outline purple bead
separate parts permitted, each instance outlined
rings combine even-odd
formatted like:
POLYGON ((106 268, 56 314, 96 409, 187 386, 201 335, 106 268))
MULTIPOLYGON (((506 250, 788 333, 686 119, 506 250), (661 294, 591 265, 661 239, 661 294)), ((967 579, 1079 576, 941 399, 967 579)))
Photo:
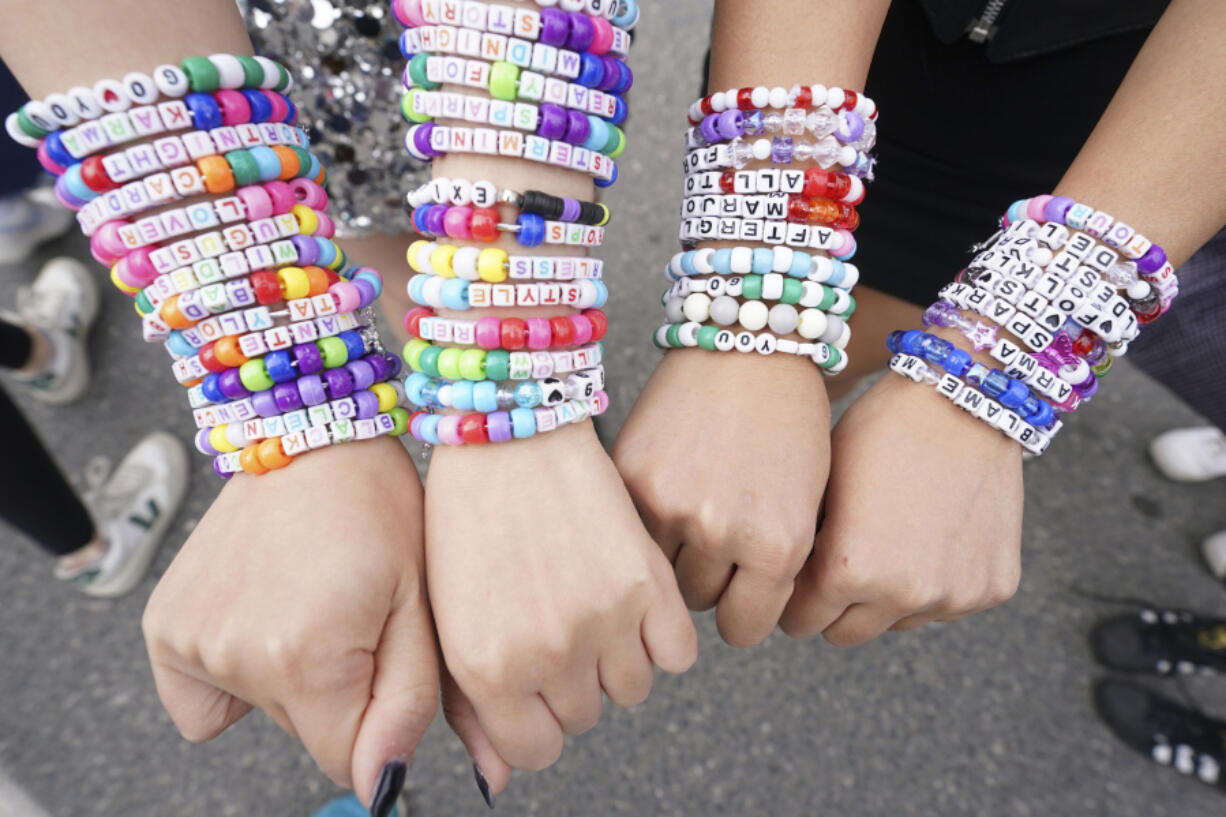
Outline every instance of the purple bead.
POLYGON ((195 437, 195 443, 197 450, 206 455, 215 456, 221 453, 214 448, 209 441, 209 435, 212 427, 207 427, 199 430, 195 437))
POLYGON ((566 132, 567 124, 567 117, 566 110, 552 103, 546 103, 541 105, 539 109, 540 119, 538 126, 537 135, 550 140, 560 140, 566 132))
POLYGON ((591 20, 587 15, 579 13, 571 13, 569 17, 570 29, 565 48, 569 50, 582 53, 589 49, 594 38, 595 28, 591 20))
POLYGON ((570 109, 567 113, 567 125, 564 140, 570 144, 581 145, 587 140, 591 132, 591 125, 587 115, 580 111, 570 109))
POLYGON ((1097 392, 1099 383, 1097 378, 1092 373, 1083 383, 1074 385, 1074 391, 1084 400, 1088 400, 1097 392))
MULTIPOLYGON (((295 382, 276 384, 272 391, 273 400, 278 413, 295 411, 303 407, 303 402, 299 385, 295 382)), ((273 414, 261 416, 277 416, 273 414)))
POLYGON ((377 353, 373 353, 362 358, 373 367, 376 382, 382 382, 388 379, 391 375, 391 367, 386 357, 377 353))
POLYGON ((719 128, 719 114, 712 114, 705 117, 700 124, 699 129, 702 138, 708 144, 713 144, 721 141, 721 136, 719 128))
POLYGON ((239 400, 250 396, 251 392, 245 388, 241 381, 238 368, 232 368, 220 373, 218 380, 218 387, 224 396, 230 400, 239 400))
POLYGON ((355 392, 351 395, 356 405, 356 415, 358 419, 369 419, 374 417, 379 413, 378 408, 379 400, 373 393, 368 390, 355 392))
POLYGON ((353 385, 355 390, 363 390, 368 388, 376 382, 374 367, 367 360, 363 359, 348 362, 344 368, 349 372, 353 379, 353 385))
POLYGON ((581 213, 581 206, 579 201, 571 198, 563 198, 563 208, 560 221, 572 223, 576 221, 581 213))
POLYGON ((771 151, 772 161, 777 164, 790 164, 792 159, 793 149, 793 139, 790 137, 773 137, 772 142, 771 151))
POLYGON ((347 396, 354 390, 354 378, 345 368, 337 368, 328 370, 323 373, 323 379, 328 392, 332 399, 339 399, 347 396))
POLYGON ((505 411, 495 411, 486 416, 486 428, 489 440, 495 443, 506 442, 512 440, 512 427, 509 412, 505 411))
POLYGON ((722 113, 717 116, 717 125, 718 133, 726 140, 731 140, 743 134, 743 126, 744 116, 743 112, 738 109, 731 109, 722 113))
POLYGON ((765 132, 764 118, 761 110, 754 109, 746 113, 742 112, 742 132, 744 136, 759 135, 765 132))
POLYGON ((632 88, 634 81, 634 75, 628 64, 621 60, 617 60, 620 79, 618 83, 614 88, 614 93, 621 95, 626 93, 632 88))
POLYGON ((553 8, 541 8, 540 13, 540 21, 541 27, 538 42, 555 47, 565 46, 570 33, 570 14, 553 8))
POLYGON ((297 264, 303 266, 316 264, 320 256, 320 249, 313 237, 301 235, 295 235, 290 237, 290 241, 294 245, 298 255, 297 264))
POLYGON ((1072 198, 1065 196, 1055 196, 1048 201, 1044 208, 1044 217, 1046 221, 1064 224, 1066 220, 1067 213, 1076 203, 1072 198))
POLYGON ((290 388, 297 396, 297 388, 292 384, 276 384, 272 390, 254 394, 251 399, 254 410, 260 417, 265 418, 277 416, 282 413, 276 398, 278 388, 284 386, 290 388))
POLYGON ((292 352, 297 363, 300 374, 313 374, 323 368, 322 356, 316 343, 304 343, 293 347, 292 352))
POLYGON ((234 475, 231 473, 223 470, 220 458, 214 458, 212 465, 215 474, 223 479, 229 479, 234 475))
POLYGON ((383 358, 389 367, 389 373, 388 378, 394 378, 400 375, 403 367, 402 359, 398 355, 388 354, 383 358))
POLYGON ((316 374, 302 376, 297 382, 298 389, 302 404, 312 406, 324 403, 327 399, 322 379, 316 374))
POLYGON ((433 130, 434 123, 427 123, 418 127, 413 133, 414 145, 420 154, 427 157, 433 157, 438 155, 431 146, 430 141, 430 136, 433 130))
POLYGON ((600 59, 604 67, 604 76, 599 84, 596 86, 598 90, 605 92, 611 92, 621 84, 623 77, 619 65, 620 61, 615 58, 607 56, 601 56, 600 59))
POLYGON ((1143 273, 1152 273, 1157 271, 1163 267, 1167 261, 1167 257, 1164 251, 1160 246, 1153 244, 1150 248, 1137 262, 1138 270, 1143 273))
POLYGON ((839 114, 837 127, 834 133, 836 139, 845 144, 856 141, 863 133, 865 120, 853 111, 845 111, 839 114))
POLYGON ((373 303, 378 297, 374 286, 368 281, 361 278, 356 278, 350 281, 359 291, 361 296, 360 307, 366 307, 373 303))
POLYGON ((420 441, 422 440, 421 433, 421 425, 422 423, 428 415, 421 413, 416 413, 411 419, 409 427, 409 432, 412 437, 420 441))
POLYGON ((445 235, 445 216, 449 208, 445 205, 430 205, 423 221, 429 234, 435 237, 440 237, 445 235))

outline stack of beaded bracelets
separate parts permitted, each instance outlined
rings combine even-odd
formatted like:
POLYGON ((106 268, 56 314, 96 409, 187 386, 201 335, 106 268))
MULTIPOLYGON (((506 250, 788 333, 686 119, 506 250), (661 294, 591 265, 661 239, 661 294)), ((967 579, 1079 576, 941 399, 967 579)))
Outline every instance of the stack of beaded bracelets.
POLYGON ((293 126, 297 110, 283 94, 291 84, 286 69, 265 58, 214 54, 156 68, 152 76, 136 73, 28 103, 7 120, 9 132, 24 144, 37 148, 44 168, 57 175, 56 195, 76 212, 96 259, 109 268, 114 286, 133 297, 146 342, 162 342, 173 360, 172 373, 186 389, 197 427, 196 448, 213 458, 214 471, 224 478, 241 471, 258 475, 287 466, 297 455, 323 446, 407 431, 398 357, 385 353, 373 326, 371 305, 383 289, 377 271, 351 265, 334 242, 322 166, 308 151, 307 135, 293 126))
MULTIPOLYGON (((421 410, 412 416, 408 432, 425 444, 461 445, 522 439, 603 413, 608 404, 601 363, 607 320, 600 308, 608 298, 600 262, 589 258, 511 255, 499 248, 475 246, 510 232, 522 248, 541 244, 600 247, 611 214, 603 204, 559 197, 540 190, 504 191, 488 181, 438 178, 405 195, 414 228, 427 239, 409 246, 406 258, 415 272, 407 291, 418 307, 405 316, 405 326, 411 337, 403 356, 412 372, 405 381, 406 398, 421 410), (433 311, 510 307, 571 307, 580 311, 568 316, 462 320, 437 316, 433 311), (472 413, 442 415, 444 409, 472 413)), ((630 47, 628 28, 638 20, 636 3, 601 0, 555 0, 535 9, 461 0, 395 0, 392 11, 406 28, 400 47, 406 59, 402 113, 411 126, 405 140, 409 154, 426 161, 448 152, 479 152, 522 157, 588 173, 602 188, 617 180, 615 160, 627 146, 621 124, 629 112, 623 96, 634 79, 623 59, 630 47), (441 90, 442 85, 467 86, 490 94, 473 96, 441 90), (447 127, 434 119, 464 123, 475 127, 447 127)))
POLYGON ((914 380, 925 380, 961 407, 1010 436, 1035 455, 1043 453, 1063 424, 1057 415, 1072 412, 1096 393, 1099 380, 1145 326, 1167 310, 1178 291, 1177 279, 1164 251, 1126 224, 1067 197, 1046 195, 1014 202, 1002 219, 1002 230, 976 249, 976 256, 925 312, 924 325, 956 328, 977 352, 987 351, 1003 368, 990 371, 948 341, 917 331, 892 333, 886 344, 895 355, 890 368, 914 380), (929 363, 946 369, 942 376, 929 363))
POLYGON ((696 347, 709 350, 796 354, 810 358, 826 374, 836 374, 847 366, 848 320, 856 308, 850 291, 860 277, 857 268, 847 262, 857 251, 853 231, 860 225, 856 207, 865 199, 865 180, 871 180, 872 159, 866 153, 875 144, 877 109, 872 100, 852 92, 818 86, 747 88, 711 94, 690 107, 679 240, 687 250, 675 256, 665 269, 673 283, 662 299, 667 322, 654 333, 655 344, 663 348, 696 347), (697 242, 713 240, 762 244, 724 249, 688 249, 697 242), (794 161, 816 160, 822 167, 744 167, 752 158, 788 166, 794 161), (750 145, 743 138, 764 133, 776 135, 750 145), (813 134, 818 143, 796 143, 792 137, 813 134))

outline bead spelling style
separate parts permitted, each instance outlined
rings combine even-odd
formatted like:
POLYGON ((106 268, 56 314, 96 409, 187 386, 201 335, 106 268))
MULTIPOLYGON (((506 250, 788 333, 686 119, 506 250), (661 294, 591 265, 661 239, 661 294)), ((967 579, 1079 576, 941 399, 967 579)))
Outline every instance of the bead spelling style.
POLYGON ((598 150, 514 131, 485 128, 444 127, 433 123, 412 126, 406 135, 406 150, 417 160, 426 161, 451 153, 470 153, 521 158, 570 170, 580 171, 592 176, 598 186, 607 187, 617 180, 617 167, 613 159, 624 147, 624 142, 606 155, 599 151, 609 149, 607 144, 598 150))
POLYGON ((459 179, 437 178, 405 196, 407 207, 414 208, 428 204, 448 204, 458 206, 492 207, 498 204, 510 204, 525 213, 557 221, 604 227, 611 220, 607 205, 597 202, 586 202, 532 190, 521 192, 500 189, 490 181, 479 181, 474 183, 459 179))
POLYGON ((756 247, 739 247, 718 249, 706 248, 681 252, 674 255, 665 269, 667 277, 675 281, 688 276, 717 274, 722 276, 779 273, 840 289, 850 291, 859 280, 859 270, 855 265, 823 256, 811 254, 778 245, 770 248, 756 247))
POLYGON ((445 278, 420 274, 412 277, 407 287, 410 298, 417 304, 433 308, 460 311, 476 308, 509 307, 565 306, 579 309, 600 308, 607 302, 608 289, 600 280, 583 280, 559 283, 541 282, 525 282, 496 284, 471 282, 460 278, 445 278))
POLYGON ((585 257, 510 255, 500 248, 479 248, 419 240, 410 245, 406 253, 409 265, 416 272, 431 276, 497 283, 505 281, 600 279, 603 274, 603 260, 585 257))

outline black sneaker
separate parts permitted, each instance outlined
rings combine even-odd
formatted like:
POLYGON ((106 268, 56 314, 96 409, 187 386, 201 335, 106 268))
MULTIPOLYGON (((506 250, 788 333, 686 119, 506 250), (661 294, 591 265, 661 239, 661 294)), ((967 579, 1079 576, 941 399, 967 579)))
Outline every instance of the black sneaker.
POLYGON ((1154 673, 1162 675, 1214 674, 1226 670, 1226 620, 1200 617, 1185 611, 1142 609, 1139 613, 1126 615, 1104 621, 1095 627, 1090 636, 1090 643, 1096 659, 1105 666, 1121 671, 1154 673))
POLYGON ((1195 776, 1204 783, 1226 789, 1226 783, 1221 774, 1226 748, 1226 724, 1155 694, 1143 687, 1126 681, 1107 679, 1097 683, 1094 691, 1095 705, 1100 717, 1122 742, 1161 765, 1171 766, 1184 775, 1195 776))

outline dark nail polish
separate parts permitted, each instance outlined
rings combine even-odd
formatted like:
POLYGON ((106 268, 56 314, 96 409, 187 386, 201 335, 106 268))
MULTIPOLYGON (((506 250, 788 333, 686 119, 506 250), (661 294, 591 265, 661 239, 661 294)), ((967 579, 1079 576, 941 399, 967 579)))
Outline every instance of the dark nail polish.
POLYGON ((489 785, 482 771, 478 765, 474 762, 473 766, 474 776, 479 790, 488 807, 493 810, 495 806, 494 798, 490 791, 489 785))
POLYGON ((385 764, 378 777, 371 802, 370 811, 371 817, 387 817, 393 809, 405 783, 407 771, 406 763, 399 760, 392 760, 385 764))

